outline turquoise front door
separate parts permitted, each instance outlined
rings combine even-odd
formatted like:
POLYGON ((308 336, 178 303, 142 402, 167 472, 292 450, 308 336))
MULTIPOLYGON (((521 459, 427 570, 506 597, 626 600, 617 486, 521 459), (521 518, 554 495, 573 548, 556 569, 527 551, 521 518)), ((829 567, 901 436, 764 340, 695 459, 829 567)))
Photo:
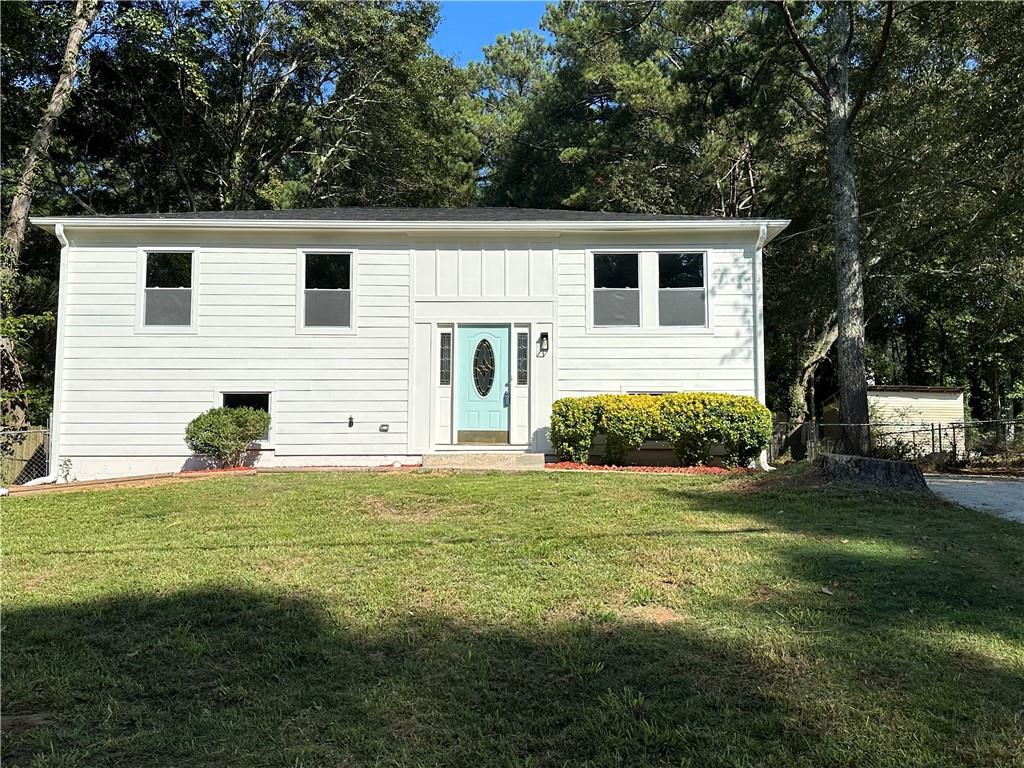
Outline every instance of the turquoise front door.
POLYGON ((456 390, 456 400, 458 443, 507 443, 509 420, 509 358, 510 330, 508 326, 459 326, 458 331, 456 390))

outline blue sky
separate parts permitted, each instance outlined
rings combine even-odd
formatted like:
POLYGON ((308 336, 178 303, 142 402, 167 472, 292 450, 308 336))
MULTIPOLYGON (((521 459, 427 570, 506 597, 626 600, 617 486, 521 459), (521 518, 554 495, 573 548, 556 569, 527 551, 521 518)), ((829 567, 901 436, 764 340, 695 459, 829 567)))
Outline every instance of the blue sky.
POLYGON ((453 57, 459 65, 482 59, 482 48, 493 43, 497 35, 527 28, 537 29, 546 7, 546 2, 529 0, 445 0, 440 3, 441 20, 432 41, 435 48, 441 55, 453 57))

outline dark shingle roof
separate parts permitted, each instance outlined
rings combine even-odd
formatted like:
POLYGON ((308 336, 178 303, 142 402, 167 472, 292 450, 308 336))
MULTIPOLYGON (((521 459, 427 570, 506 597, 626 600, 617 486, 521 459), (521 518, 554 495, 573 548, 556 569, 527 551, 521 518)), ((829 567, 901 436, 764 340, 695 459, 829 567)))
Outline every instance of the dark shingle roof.
POLYGON ((111 218, 233 220, 274 221, 420 221, 453 222, 520 221, 582 222, 700 220, 708 217, 675 215, 579 211, 575 210, 485 207, 455 208, 339 207, 276 210, 210 211, 119 215, 111 218))

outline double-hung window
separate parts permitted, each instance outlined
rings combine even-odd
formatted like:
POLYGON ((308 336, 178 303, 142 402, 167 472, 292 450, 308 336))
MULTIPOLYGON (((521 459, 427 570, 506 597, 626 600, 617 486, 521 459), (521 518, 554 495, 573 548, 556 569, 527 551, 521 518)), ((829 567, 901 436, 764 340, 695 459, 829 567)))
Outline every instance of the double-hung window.
POLYGON ((704 272, 704 254, 700 252, 660 252, 658 256, 658 324, 663 327, 684 326, 705 326, 707 317, 704 272))
POLYGON ((194 254, 190 251, 150 251, 144 253, 144 288, 142 300, 142 328, 168 329, 188 329, 193 326, 194 278, 194 254))
POLYGON ((639 253, 594 253, 593 258, 593 326, 641 326, 641 319, 639 253))
POLYGON ((353 325, 352 291, 353 265, 351 252, 315 252, 311 251, 302 253, 301 264, 302 290, 301 301, 301 327, 314 330, 351 329, 353 325))

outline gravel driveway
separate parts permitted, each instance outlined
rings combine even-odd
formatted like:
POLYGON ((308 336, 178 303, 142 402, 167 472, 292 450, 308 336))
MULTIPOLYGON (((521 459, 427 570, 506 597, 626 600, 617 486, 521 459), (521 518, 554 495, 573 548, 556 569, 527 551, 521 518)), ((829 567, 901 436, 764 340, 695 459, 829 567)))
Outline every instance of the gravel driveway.
POLYGON ((943 475, 927 474, 925 478, 928 486, 934 493, 957 504, 1024 523, 1024 479, 976 475, 943 475))

